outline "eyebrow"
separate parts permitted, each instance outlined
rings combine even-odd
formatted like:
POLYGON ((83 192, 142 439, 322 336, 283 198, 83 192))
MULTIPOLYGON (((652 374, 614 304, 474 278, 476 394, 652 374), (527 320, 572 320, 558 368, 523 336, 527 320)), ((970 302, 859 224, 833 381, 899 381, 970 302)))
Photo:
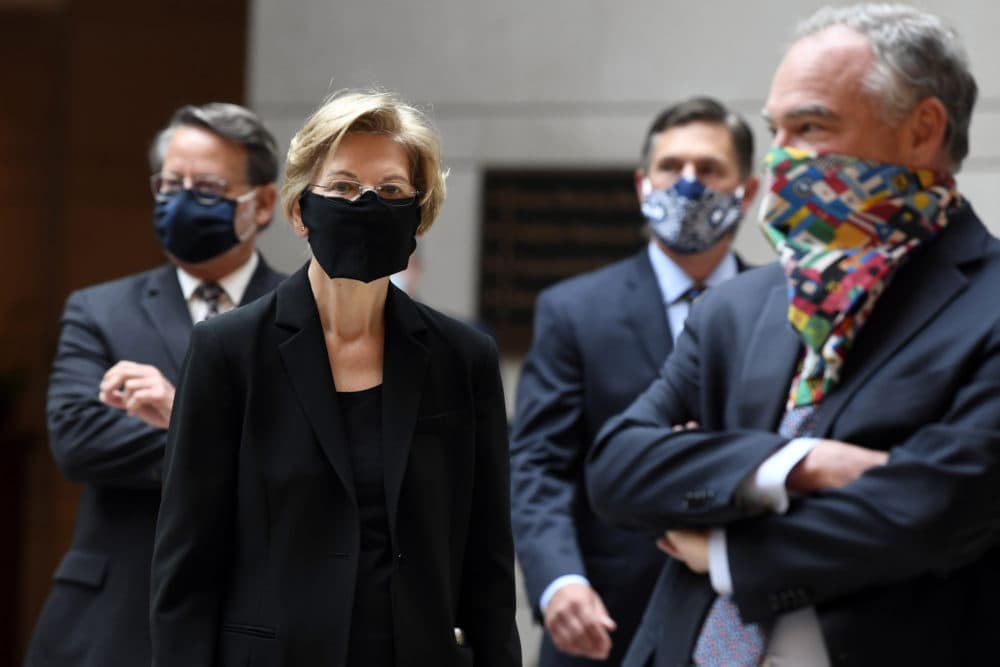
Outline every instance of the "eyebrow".
POLYGON ((327 180, 336 176, 342 176, 357 180, 357 177, 354 173, 347 170, 337 170, 335 171, 327 172, 323 174, 323 180, 327 180))
MULTIPOLYGON (((832 119, 836 118, 837 114, 827 106, 820 104, 813 104, 796 107, 781 115, 784 120, 793 120, 804 117, 820 117, 832 119)), ((774 125, 774 120, 770 115, 766 109, 761 109, 761 115, 764 121, 770 125, 774 125)))
MULTIPOLYGON (((360 180, 355 173, 348 170, 337 170, 323 174, 323 180, 328 180, 337 176, 347 177, 356 181, 360 180)), ((394 173, 390 173, 390 174, 381 178, 379 182, 400 181, 409 183, 409 179, 400 174, 394 173)))
POLYGON ((720 166, 726 164, 725 160, 720 159, 714 156, 707 155, 690 158, 682 155, 667 154, 662 156, 652 164, 657 166, 661 166, 668 163, 685 162, 689 160, 698 166, 712 165, 713 166, 720 166))

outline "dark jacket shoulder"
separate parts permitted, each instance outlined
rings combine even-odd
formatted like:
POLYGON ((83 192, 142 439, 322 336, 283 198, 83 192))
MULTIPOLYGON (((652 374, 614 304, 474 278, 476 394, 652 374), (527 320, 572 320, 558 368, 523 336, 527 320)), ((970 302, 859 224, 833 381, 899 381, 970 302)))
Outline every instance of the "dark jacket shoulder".
POLYGON ((646 273, 654 278, 645 245, 641 250, 626 258, 583 274, 564 279, 542 290, 538 298, 539 302, 546 302, 575 305, 593 304, 593 299, 619 292, 628 279, 634 279, 646 273))

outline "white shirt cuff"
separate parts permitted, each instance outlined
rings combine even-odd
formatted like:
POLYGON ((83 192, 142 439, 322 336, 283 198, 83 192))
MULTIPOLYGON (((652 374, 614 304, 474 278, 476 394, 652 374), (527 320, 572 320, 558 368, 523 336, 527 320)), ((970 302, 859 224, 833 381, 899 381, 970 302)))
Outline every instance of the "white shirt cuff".
POLYGON ((790 471, 817 445, 819 438, 794 438, 764 461, 741 485, 737 492, 739 500, 782 514, 787 511, 789 503, 786 481, 790 471))
POLYGON ((709 575, 712 587, 719 595, 732 595, 733 589, 727 553, 726 535, 724 529, 712 529, 709 533, 708 549, 709 575))
POLYGON ((590 586, 589 581, 585 576, 574 574, 569 574, 558 577, 549 584, 544 590, 540 598, 539 607, 543 614, 548 603, 555 594, 559 590, 568 584, 577 583, 581 583, 590 586))

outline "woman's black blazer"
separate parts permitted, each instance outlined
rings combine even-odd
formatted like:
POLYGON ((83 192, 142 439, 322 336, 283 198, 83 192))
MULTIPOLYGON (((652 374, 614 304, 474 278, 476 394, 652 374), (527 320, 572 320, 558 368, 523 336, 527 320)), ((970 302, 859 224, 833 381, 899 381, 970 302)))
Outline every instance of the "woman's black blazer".
MULTIPOLYGON (((151 614, 154 663, 157 667, 340 666, 345 664, 360 543, 359 513, 322 327, 304 268, 257 302, 195 327, 175 401, 166 450, 163 492, 152 563, 151 614)), ((520 665, 520 648, 515 622, 514 560, 510 521, 507 424, 495 345, 488 336, 416 302, 390 286, 386 307, 382 424, 387 508, 394 563, 391 586, 397 665, 419 667, 449 665, 520 665), (456 641, 455 627, 463 630, 464 644, 456 641)))

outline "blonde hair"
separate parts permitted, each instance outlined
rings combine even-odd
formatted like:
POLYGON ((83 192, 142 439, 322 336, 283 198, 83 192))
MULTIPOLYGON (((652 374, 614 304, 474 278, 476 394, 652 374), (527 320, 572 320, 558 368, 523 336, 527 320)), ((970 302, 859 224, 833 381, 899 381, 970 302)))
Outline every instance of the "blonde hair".
POLYGON ((343 137, 349 133, 376 133, 390 136, 405 148, 409 156, 413 185, 418 190, 421 221, 418 231, 424 233, 433 223, 445 199, 445 176, 441 164, 440 137, 426 115, 389 92, 342 90, 331 95, 307 120, 291 141, 285 165, 285 176, 280 190, 283 212, 291 220, 294 205, 309 185, 328 154, 336 150, 343 137))

